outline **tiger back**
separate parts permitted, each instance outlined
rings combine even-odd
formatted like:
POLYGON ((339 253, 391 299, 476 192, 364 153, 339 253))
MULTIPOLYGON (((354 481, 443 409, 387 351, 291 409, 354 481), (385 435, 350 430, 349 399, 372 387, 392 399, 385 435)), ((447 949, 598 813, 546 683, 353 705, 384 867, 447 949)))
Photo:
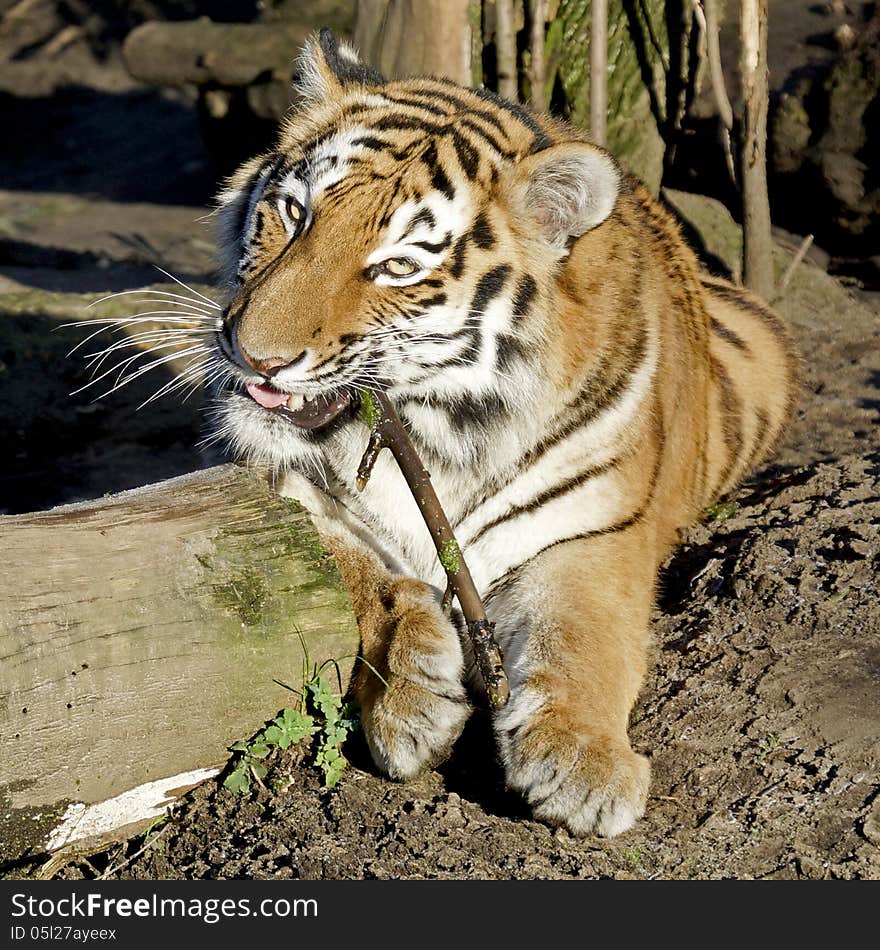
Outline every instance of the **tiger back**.
POLYGON ((471 710, 468 687, 476 677, 459 619, 439 606, 444 577, 415 502, 392 460, 382 456, 366 490, 358 492, 354 476, 369 435, 357 412, 360 391, 380 388, 393 400, 432 476, 495 626, 513 692, 493 723, 507 783, 526 797, 538 817, 580 833, 616 834, 644 812, 649 778, 647 759, 630 748, 626 723, 643 678, 658 566, 679 535, 713 499, 733 488, 771 449, 794 411, 799 363, 786 329, 772 312, 740 288, 703 274, 670 215, 606 153, 566 123, 443 79, 385 80, 325 30, 302 53, 303 106, 284 123, 275 149, 242 167, 220 198, 223 263, 230 300, 215 344, 232 377, 218 394, 217 429, 237 454, 270 463, 281 491, 305 503, 346 577, 360 624, 363 659, 351 682, 374 761, 393 778, 408 778, 447 755, 471 710))

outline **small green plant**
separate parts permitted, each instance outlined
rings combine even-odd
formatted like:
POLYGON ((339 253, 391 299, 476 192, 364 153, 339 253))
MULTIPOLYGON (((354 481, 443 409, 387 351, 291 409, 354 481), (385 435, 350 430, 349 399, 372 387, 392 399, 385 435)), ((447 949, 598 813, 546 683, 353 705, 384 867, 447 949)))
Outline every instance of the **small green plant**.
POLYGON ((728 520, 737 513, 739 506, 737 502, 731 501, 717 503, 705 510, 703 520, 706 522, 720 522, 728 520))
POLYGON ((763 764, 779 746, 779 737, 774 734, 770 734, 757 742, 756 760, 759 764, 763 764))
POLYGON ((250 790, 252 778, 261 784, 267 773, 264 761, 275 748, 286 749, 304 740, 315 738, 314 764, 323 770, 325 787, 332 788, 338 783, 348 763, 340 749, 348 737, 358 726, 354 704, 342 702, 341 694, 332 691, 325 672, 328 665, 335 665, 335 661, 328 661, 319 667, 310 668, 308 655, 305 651, 300 709, 286 708, 261 732, 249 742, 243 740, 231 745, 230 750, 239 754, 239 758, 222 784, 232 792, 245 793, 250 790))
POLYGON ((633 871, 645 877, 649 876, 648 869, 644 866, 642 851, 639 846, 630 846, 621 848, 620 853, 625 863, 631 867, 633 871))

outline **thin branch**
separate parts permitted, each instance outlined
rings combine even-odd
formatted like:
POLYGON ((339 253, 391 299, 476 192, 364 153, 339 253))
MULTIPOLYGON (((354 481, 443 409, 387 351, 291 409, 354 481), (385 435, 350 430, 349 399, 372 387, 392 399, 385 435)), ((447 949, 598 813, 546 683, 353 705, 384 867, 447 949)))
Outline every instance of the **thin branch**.
POLYGON ((766 300, 771 299, 774 293, 771 224, 767 183, 766 155, 767 119, 769 102, 767 52, 768 24, 767 0, 741 0, 741 19, 740 23, 743 124, 740 154, 743 218, 743 278, 746 286, 766 300))
POLYGON ((493 633, 494 625, 488 620, 481 600, 452 528, 435 492, 428 473, 421 461, 395 409, 384 392, 361 392, 361 414, 371 429, 370 439, 357 473, 357 486, 360 491, 365 488, 378 455, 386 447, 390 449, 417 503, 436 549, 440 562, 446 573, 449 587, 459 601, 491 708, 496 709, 505 706, 509 696, 509 686, 493 633))
POLYGON ((518 102, 518 82, 515 13, 513 0, 496 0, 496 48, 498 91, 501 96, 513 102, 518 102))
POLYGON ((608 101, 607 82, 608 12, 608 0, 592 0, 591 7, 590 58, 590 138, 598 145, 605 147, 607 143, 607 105, 608 101))
POLYGON ((776 299, 782 298, 797 268, 803 260, 813 242, 814 238, 814 234, 809 234, 803 240, 796 253, 787 268, 780 282, 777 290, 776 299))
POLYGON ((143 846, 123 861, 116 865, 108 868, 105 872, 96 878, 98 880, 104 880, 108 879, 110 875, 118 873, 126 868, 130 865, 150 848, 154 846, 170 827, 170 822, 153 835, 148 835, 143 846))
POLYGON ((529 8, 530 12, 530 49, 531 57, 530 68, 531 104, 535 109, 542 110, 546 109, 548 104, 548 98, 546 86, 546 73, 545 52, 547 12, 547 0, 530 0, 529 8))
POLYGON ((732 145, 732 134, 734 118, 733 111, 727 92, 721 59, 719 35, 720 31, 716 0, 694 0, 694 10, 696 18, 706 42, 706 55, 709 69, 710 81, 721 124, 721 135, 728 172, 732 183, 736 186, 737 180, 732 145))

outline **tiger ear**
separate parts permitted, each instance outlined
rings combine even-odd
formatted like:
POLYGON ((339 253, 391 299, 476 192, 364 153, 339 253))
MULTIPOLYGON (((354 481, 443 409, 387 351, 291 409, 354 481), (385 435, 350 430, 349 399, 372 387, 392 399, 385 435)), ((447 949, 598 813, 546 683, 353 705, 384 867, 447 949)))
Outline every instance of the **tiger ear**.
POLYGON ((346 42, 340 42, 332 30, 325 27, 307 41, 297 63, 297 89, 302 97, 312 103, 333 97, 350 85, 380 86, 385 84, 385 78, 376 70, 361 61, 356 50, 346 42))
POLYGON ((550 244, 561 250, 572 240, 601 224, 612 212, 618 195, 621 173, 609 154, 590 144, 576 142, 555 145, 528 156, 518 163, 513 172, 513 189, 516 201, 527 214, 533 218, 550 244))

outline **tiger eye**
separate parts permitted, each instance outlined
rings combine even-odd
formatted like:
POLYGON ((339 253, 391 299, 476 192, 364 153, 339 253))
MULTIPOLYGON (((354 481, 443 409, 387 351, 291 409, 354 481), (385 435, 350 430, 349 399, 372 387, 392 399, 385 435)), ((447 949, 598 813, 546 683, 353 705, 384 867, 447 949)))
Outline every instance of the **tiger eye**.
POLYGON ((388 274, 398 277, 403 277, 412 275, 418 269, 414 262, 407 259, 390 259, 383 264, 384 268, 388 274))
POLYGON ((298 202, 293 197, 287 197, 285 201, 285 211, 288 217, 294 222, 299 222, 302 217, 302 209, 298 202))

